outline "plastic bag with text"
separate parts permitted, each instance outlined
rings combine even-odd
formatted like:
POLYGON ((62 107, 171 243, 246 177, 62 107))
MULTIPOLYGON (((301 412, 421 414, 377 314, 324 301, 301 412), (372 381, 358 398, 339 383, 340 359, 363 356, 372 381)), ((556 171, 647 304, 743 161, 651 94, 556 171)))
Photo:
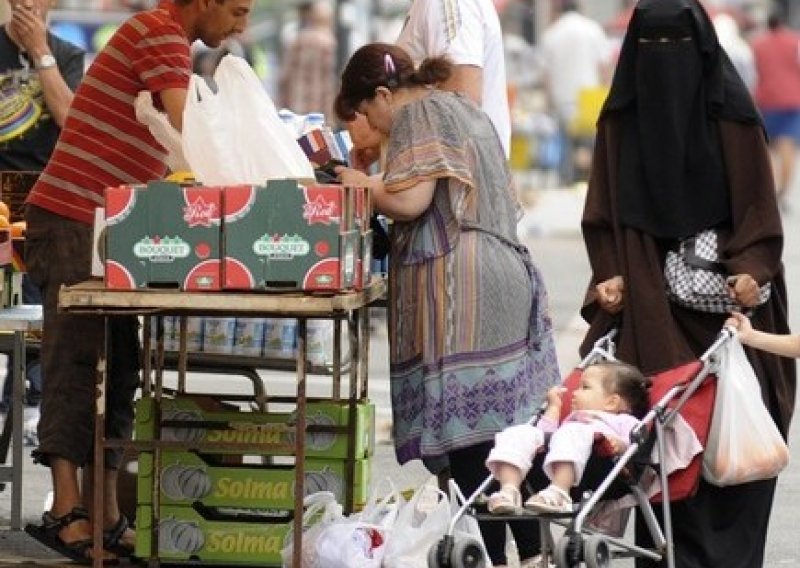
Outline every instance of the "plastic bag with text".
POLYGON ((428 552, 445 534, 449 526, 451 510, 448 497, 434 485, 426 483, 417 490, 408 502, 401 507, 394 524, 383 559, 383 568, 425 568, 427 564, 428 552))
POLYGON ((789 450, 774 421, 763 403, 759 383, 739 340, 735 336, 721 347, 717 389, 710 429, 703 459, 703 478, 716 486, 725 486, 772 478, 778 475, 789 462, 789 450))
POLYGON ((313 168, 298 144, 289 134, 279 118, 276 108, 256 75, 244 59, 227 54, 221 61, 214 75, 217 91, 213 92, 205 80, 197 74, 191 76, 183 118, 183 152, 196 178, 206 185, 261 184, 270 179, 291 178, 310 181, 314 180, 313 168))

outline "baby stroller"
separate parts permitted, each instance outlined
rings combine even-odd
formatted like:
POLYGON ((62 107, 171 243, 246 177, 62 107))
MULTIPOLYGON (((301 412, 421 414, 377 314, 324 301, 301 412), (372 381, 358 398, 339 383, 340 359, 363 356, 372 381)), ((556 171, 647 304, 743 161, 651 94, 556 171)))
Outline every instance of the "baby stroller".
MULTIPOLYGON (((731 328, 723 328, 707 351, 696 361, 651 377, 650 409, 631 433, 630 445, 622 455, 611 460, 603 439, 595 440, 594 453, 598 454, 601 472, 590 473, 588 465, 578 492, 580 497, 569 513, 532 513, 520 510, 520 515, 489 515, 482 506, 487 490, 495 480, 491 475, 465 500, 451 520, 447 533, 429 550, 428 568, 481 568, 485 566, 482 548, 475 539, 460 539, 455 532, 455 525, 462 516, 470 514, 481 520, 507 521, 524 517, 539 520, 542 546, 542 567, 553 561, 557 568, 576 568, 583 563, 589 568, 609 567, 614 558, 644 558, 666 562, 669 568, 675 567, 671 522, 670 501, 689 497, 697 487, 702 465, 702 454, 695 455, 687 466, 670 473, 657 457, 666 455, 667 432, 677 422, 690 426, 702 446, 706 443, 716 388, 716 380, 706 380, 718 371, 720 348, 735 334, 731 328), (590 521, 610 501, 624 496, 643 518, 654 544, 653 548, 644 548, 615 535, 600 530, 590 521), (554 523, 565 528, 563 535, 554 543, 550 527, 554 523), (654 506, 661 506, 664 529, 657 522, 654 506), (659 493, 654 495, 652 482, 657 479, 659 493)), ((583 369, 599 360, 615 360, 615 330, 595 343, 591 351, 563 383, 568 392, 578 386, 583 369)), ((529 422, 534 425, 545 411, 543 406, 529 422)))

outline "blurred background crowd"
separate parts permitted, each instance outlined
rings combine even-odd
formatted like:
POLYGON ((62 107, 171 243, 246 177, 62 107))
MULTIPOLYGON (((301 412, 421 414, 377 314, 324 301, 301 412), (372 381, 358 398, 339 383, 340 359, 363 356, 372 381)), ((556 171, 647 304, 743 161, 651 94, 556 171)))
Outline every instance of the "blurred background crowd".
MULTIPOLYGON (((511 162, 523 200, 526 190, 570 186, 585 179, 590 161, 595 118, 614 68, 616 53, 634 4, 633 0, 494 0, 503 27, 513 131, 511 162)), ((328 110, 343 64, 356 48, 370 41, 394 42, 399 35, 411 0, 256 0, 255 10, 246 34, 217 51, 196 47, 196 71, 210 75, 221 55, 228 51, 244 56, 250 62, 278 107, 286 107, 298 113, 328 110)), ((789 0, 706 0, 704 4, 715 21, 720 40, 754 94, 758 86, 752 44, 767 30, 770 14, 780 8, 788 29, 800 27, 800 2, 789 0)), ((158 0, 58 0, 50 14, 51 31, 88 51, 87 64, 116 28, 131 12, 152 7, 158 0)), ((8 0, 0 0, 0 22, 8 18, 8 0)), ((792 157, 796 148, 775 150, 792 157)))

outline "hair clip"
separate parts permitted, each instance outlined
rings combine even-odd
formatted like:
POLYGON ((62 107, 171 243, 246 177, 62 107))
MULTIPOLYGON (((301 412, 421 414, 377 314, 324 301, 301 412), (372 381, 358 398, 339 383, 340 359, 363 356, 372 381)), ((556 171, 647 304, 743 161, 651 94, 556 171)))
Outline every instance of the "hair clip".
POLYGON ((395 88, 399 86, 399 79, 394 61, 390 53, 385 53, 384 58, 384 62, 385 70, 387 78, 387 85, 390 89, 395 88))

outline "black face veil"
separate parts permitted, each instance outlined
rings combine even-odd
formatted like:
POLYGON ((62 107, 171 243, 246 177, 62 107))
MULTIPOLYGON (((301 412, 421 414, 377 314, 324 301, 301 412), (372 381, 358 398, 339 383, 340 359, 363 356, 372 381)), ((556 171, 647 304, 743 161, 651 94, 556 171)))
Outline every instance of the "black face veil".
POLYGON ((601 114, 601 119, 613 113, 620 113, 623 129, 619 168, 619 212, 622 223, 661 238, 681 238, 725 222, 730 216, 728 192, 718 129, 719 119, 756 123, 760 118, 744 85, 720 46, 708 16, 696 0, 641 0, 635 8, 623 45, 610 93, 601 114))

